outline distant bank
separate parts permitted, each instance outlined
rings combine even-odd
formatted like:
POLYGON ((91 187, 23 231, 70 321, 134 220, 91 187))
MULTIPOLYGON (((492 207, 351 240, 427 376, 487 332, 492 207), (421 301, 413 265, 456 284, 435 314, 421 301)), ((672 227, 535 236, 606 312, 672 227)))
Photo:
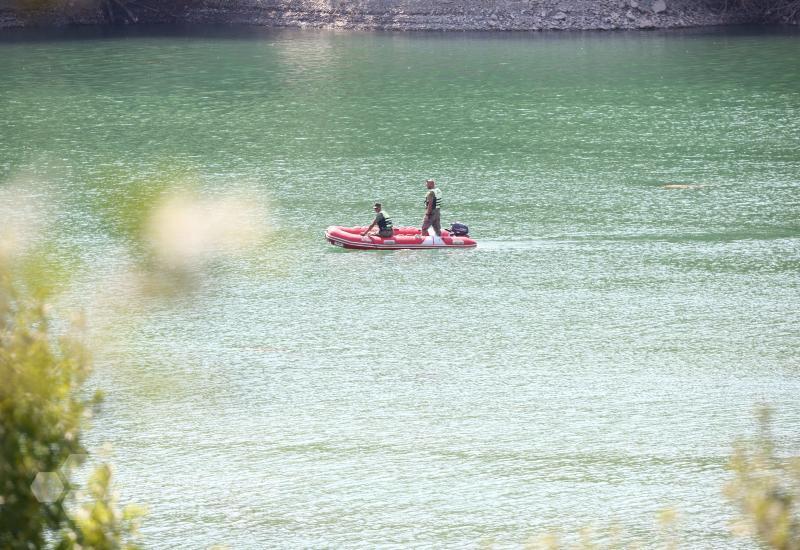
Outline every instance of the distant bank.
POLYGON ((494 30, 499 31, 655 29, 766 22, 797 24, 799 16, 788 7, 797 3, 778 0, 512 0, 0 0, 0 28, 34 26, 54 26, 90 24, 179 23, 222 23, 256 25, 274 27, 300 27, 342 29, 414 31, 418 30, 455 31, 494 30))

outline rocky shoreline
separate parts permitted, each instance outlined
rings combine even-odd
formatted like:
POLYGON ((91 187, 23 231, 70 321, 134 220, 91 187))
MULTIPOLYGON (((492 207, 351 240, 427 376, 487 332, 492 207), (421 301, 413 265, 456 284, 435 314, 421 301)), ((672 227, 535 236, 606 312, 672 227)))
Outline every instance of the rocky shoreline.
POLYGON ((369 30, 422 31, 508 31, 661 29, 739 24, 759 22, 750 14, 715 7, 715 3, 698 0, 184 0, 59 0, 46 4, 21 4, 12 0, 0 0, 0 28, 14 27, 152 23, 215 23, 286 27, 369 30))

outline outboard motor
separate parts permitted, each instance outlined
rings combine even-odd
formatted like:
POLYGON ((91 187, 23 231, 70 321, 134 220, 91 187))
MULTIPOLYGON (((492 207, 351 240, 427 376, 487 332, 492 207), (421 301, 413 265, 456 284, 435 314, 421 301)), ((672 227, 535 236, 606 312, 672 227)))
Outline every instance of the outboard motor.
POLYGON ((449 229, 449 233, 454 236, 465 237, 469 237, 469 229, 467 225, 459 222, 451 223, 451 227, 449 229))

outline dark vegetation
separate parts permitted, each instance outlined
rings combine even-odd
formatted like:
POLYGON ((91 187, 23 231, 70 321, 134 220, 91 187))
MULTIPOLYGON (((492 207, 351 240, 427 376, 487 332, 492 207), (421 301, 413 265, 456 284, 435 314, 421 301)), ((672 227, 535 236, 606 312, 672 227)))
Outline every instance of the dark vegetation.
MULTIPOLYGON (((106 23, 113 24, 136 24, 142 19, 177 20, 176 16, 172 9, 178 3, 155 0, 86 0, 82 3, 86 9, 99 11, 106 23)), ((35 14, 44 11, 56 11, 67 10, 74 6, 64 0, 16 0, 16 8, 22 12, 35 14)))

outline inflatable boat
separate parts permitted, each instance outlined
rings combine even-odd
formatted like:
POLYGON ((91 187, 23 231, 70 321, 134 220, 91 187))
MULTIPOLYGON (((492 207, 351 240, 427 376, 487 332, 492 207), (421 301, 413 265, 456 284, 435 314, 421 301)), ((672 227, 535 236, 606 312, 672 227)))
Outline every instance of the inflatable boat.
POLYGON ((350 249, 381 250, 408 249, 428 249, 473 248, 477 246, 476 242, 468 236, 460 236, 452 235, 446 230, 442 230, 442 237, 422 236, 418 227, 394 227, 394 236, 384 238, 374 235, 360 235, 368 228, 364 227, 353 227, 329 226, 325 232, 325 237, 332 245, 350 249))

